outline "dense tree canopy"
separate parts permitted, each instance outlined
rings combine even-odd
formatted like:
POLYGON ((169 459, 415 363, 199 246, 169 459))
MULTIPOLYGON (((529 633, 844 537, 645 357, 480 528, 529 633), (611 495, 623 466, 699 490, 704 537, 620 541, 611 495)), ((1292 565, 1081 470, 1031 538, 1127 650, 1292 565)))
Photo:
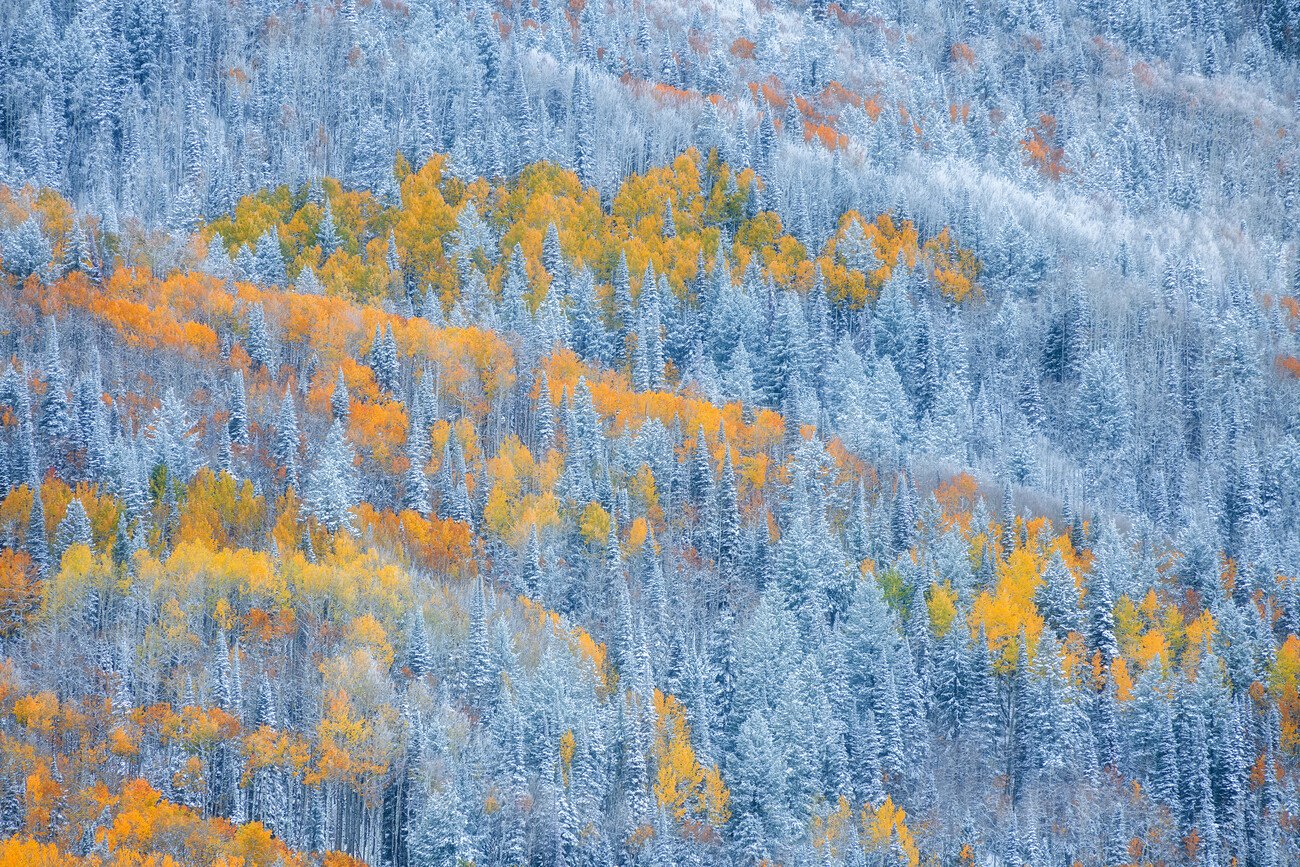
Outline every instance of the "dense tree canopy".
POLYGON ((1290 3, 782 3, 700 4, 23 0, 0 8, 0 817, 0 864, 1192 864, 1276 866, 1300 860, 1300 300, 1295 86, 1300 10, 1290 3))

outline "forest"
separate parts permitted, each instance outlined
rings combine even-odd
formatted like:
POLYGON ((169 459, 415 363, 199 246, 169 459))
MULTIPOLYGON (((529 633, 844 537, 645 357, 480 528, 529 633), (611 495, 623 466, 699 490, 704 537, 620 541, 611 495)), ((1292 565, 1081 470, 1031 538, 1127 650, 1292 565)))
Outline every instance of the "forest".
POLYGON ((967 867, 1283 867, 1300 859, 1300 1, 841 0, 16 0, 0 5, 0 865, 99 867, 531 867, 535 865, 967 867))

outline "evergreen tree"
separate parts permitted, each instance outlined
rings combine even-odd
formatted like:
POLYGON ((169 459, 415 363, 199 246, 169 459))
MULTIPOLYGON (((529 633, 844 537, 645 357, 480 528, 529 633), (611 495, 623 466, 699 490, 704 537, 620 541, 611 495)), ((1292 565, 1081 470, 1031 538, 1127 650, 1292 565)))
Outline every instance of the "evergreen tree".
POLYGON ((532 319, 530 300, 533 289, 526 270, 526 260, 521 246, 516 244, 511 254, 501 292, 501 321, 505 327, 525 335, 531 333, 532 319))
POLYGON ((42 578, 47 574, 52 564, 47 534, 44 507, 39 483, 34 478, 27 484, 32 492, 32 503, 25 535, 25 549, 38 573, 42 578))
POLYGON ((330 532, 344 531, 356 533, 356 520, 352 510, 357 501, 354 459, 354 453, 339 422, 334 420, 316 456, 315 466, 312 472, 305 499, 306 511, 330 532))
POLYGON ((731 801, 733 816, 731 825, 732 843, 747 859, 755 861, 782 857, 786 836, 792 832, 795 823, 786 806, 784 795, 792 771, 779 751, 763 714, 755 712, 746 719, 740 728, 735 754, 728 765, 734 768, 731 801))
POLYGON ((261 304, 255 303, 249 307, 248 318, 247 335, 245 347, 250 358, 256 366, 263 368, 273 376, 278 366, 261 304))
POLYGON ((54 551, 55 560, 59 561, 70 546, 77 545, 93 546, 91 523, 80 498, 74 498, 68 505, 64 517, 56 528, 54 551))
POLYGON ((230 440, 233 444, 248 445, 250 441, 248 422, 248 414, 245 381, 242 371, 236 371, 231 378, 228 391, 229 413, 227 426, 230 440))
POLYGON ((49 320, 42 369, 42 377, 45 389, 41 404, 41 413, 38 431, 47 447, 52 451, 56 451, 71 433, 72 417, 66 377, 62 365, 57 324, 55 319, 49 320))
POLYGON ((1044 619, 1063 640, 1070 632, 1082 632, 1082 613, 1079 607, 1079 595, 1076 581, 1058 551, 1054 553, 1043 575, 1043 581, 1035 592, 1034 603, 1044 619))
POLYGON ((13 227, 0 232, 0 257, 6 270, 21 280, 33 275, 42 276, 53 260, 53 250, 49 241, 35 216, 29 216, 26 220, 13 227))
POLYGON ((410 619, 410 626, 407 637, 407 648, 405 658, 406 667, 414 677, 421 677, 433 671, 433 662, 429 647, 429 637, 423 611, 417 607, 410 619))
POLYGON ((423 437, 417 432, 412 432, 408 437, 408 459, 410 464, 403 478, 403 507, 417 512, 427 518, 432 512, 432 490, 423 467, 428 458, 421 447, 412 447, 411 442, 419 442, 423 437))
POLYGON ((493 670, 493 662, 488 642, 486 601, 484 584, 481 579, 475 582, 469 599, 469 627, 466 652, 466 674, 469 699, 482 709, 490 708, 495 698, 497 678, 493 670))
POLYGON ((283 481, 284 489, 299 489, 299 467, 300 437, 294 400, 291 390, 286 388, 282 399, 273 441, 272 456, 278 469, 278 475, 283 481))
POLYGON ((555 443, 554 412, 551 401, 551 393, 546 372, 542 370, 538 380, 538 396, 535 402, 534 423, 534 444, 539 454, 545 454, 555 443))
POLYGON ((254 272, 259 282, 270 285, 284 287, 289 285, 280 240, 274 228, 269 228, 258 240, 253 255, 254 272))
POLYGON ((376 383, 380 390, 394 396, 401 393, 400 382, 400 372, 397 349, 391 326, 389 323, 382 332, 377 324, 369 356, 369 364, 374 374, 376 383))
POLYGON ((342 245, 342 239, 337 230, 332 206, 327 198, 321 206, 322 215, 315 234, 316 240, 321 249, 322 261, 328 260, 342 245))
POLYGON ((723 447, 724 460, 717 490, 719 523, 718 540, 718 565, 719 577, 725 589, 735 583, 741 576, 741 522, 738 504, 737 486, 731 450, 724 440, 723 447))
POLYGON ((172 388, 165 392, 148 432, 148 443, 152 451, 152 465, 165 467, 168 481, 175 487, 188 483, 198 466, 194 431, 185 404, 172 388))
POLYGON ((340 366, 335 386, 330 396, 330 407, 333 420, 346 423, 350 415, 350 397, 342 368, 340 366))
POLYGON ((1088 358, 1082 368, 1077 410, 1078 424, 1084 446, 1093 458, 1113 465, 1120 460, 1129 435, 1129 413, 1127 388, 1122 374, 1114 357, 1106 350, 1100 350, 1088 358))

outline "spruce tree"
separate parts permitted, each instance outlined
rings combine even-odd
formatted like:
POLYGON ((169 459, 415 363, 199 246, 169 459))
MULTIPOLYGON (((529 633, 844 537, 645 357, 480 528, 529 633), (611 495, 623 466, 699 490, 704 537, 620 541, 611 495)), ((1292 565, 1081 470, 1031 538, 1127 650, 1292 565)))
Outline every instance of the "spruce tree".
POLYGON ((280 406, 272 448, 272 454, 284 490, 292 489, 300 491, 299 476, 300 437, 293 394, 290 389, 286 388, 280 406))
POLYGON ((334 420, 316 456, 305 498, 307 513, 313 517, 325 528, 331 532, 345 531, 351 533, 356 533, 356 518, 352 511, 357 501, 354 459, 354 453, 339 422, 334 420))
POLYGON ((229 415, 227 427, 231 444, 248 445, 250 441, 246 392, 244 376, 242 371, 235 371, 232 375, 228 389, 229 415))
POLYGON ((407 636, 407 647, 405 657, 405 665, 413 677, 421 677, 433 671, 433 662, 429 647, 429 639, 427 627, 423 612, 418 605, 410 618, 410 625, 407 636))
POLYGON ((27 483, 32 493, 32 504, 26 530, 24 547, 39 575, 45 577, 52 565, 46 527, 44 508, 39 484, 34 477, 27 483))
POLYGON ((47 448, 54 451, 68 438, 72 428, 72 418, 67 381, 62 364, 57 323, 52 317, 48 323, 48 328, 41 372, 45 390, 41 403, 41 413, 38 431, 47 448))
POLYGON ((322 262, 329 259, 342 245, 342 239, 337 230, 332 207, 327 198, 321 207, 322 215, 316 233, 316 240, 321 249, 322 262))
POLYGON ((62 559, 63 554, 71 547, 75 545, 93 546, 93 539, 90 521, 80 498, 73 498, 68 505, 65 514, 58 526, 55 535, 54 555, 56 562, 62 559))
POLYGON ((393 396, 400 394, 400 371, 396 344, 390 323, 383 329, 376 325, 369 355, 369 364, 374 374, 377 386, 381 391, 393 396))
POLYGON ((271 375, 275 374, 277 366, 270 336, 261 303, 255 303, 249 307, 248 318, 247 335, 245 347, 250 358, 256 366, 263 368, 271 375))
POLYGON ((340 366, 335 386, 330 396, 330 406, 332 419, 346 423, 350 415, 350 396, 342 368, 340 366))

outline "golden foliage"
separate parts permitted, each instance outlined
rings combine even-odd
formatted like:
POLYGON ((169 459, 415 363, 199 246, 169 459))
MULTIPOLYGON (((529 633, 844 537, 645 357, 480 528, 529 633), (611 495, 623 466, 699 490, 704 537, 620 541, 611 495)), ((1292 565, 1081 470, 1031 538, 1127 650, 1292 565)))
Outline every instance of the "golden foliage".
POLYGON ((653 752, 656 770, 653 790, 658 804, 672 815, 678 823, 693 819, 706 821, 715 828, 723 826, 730 818, 729 793, 716 766, 705 768, 697 759, 690 740, 690 729, 686 719, 685 709, 677 699, 656 689, 654 696, 656 724, 653 752))

